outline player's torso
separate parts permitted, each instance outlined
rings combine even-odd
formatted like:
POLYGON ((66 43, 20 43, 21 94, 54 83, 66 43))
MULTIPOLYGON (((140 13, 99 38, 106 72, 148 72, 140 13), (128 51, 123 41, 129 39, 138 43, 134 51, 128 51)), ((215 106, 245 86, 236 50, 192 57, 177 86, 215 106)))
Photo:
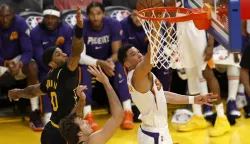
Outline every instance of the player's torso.
POLYGON ((57 69, 48 74, 50 75, 48 80, 47 81, 47 85, 46 85, 51 99, 51 103, 53 112, 52 111, 51 121, 52 121, 57 124, 59 123, 60 119, 68 115, 74 107, 76 104, 78 100, 78 98, 76 94, 76 89, 79 83, 78 76, 67 76, 69 77, 63 76, 65 77, 60 76, 60 74, 62 70, 61 69, 57 69))
POLYGON ((105 21, 103 22, 103 26, 101 30, 100 31, 96 31, 92 29, 90 22, 91 21, 85 21, 84 30, 84 40, 86 47, 86 54, 91 56, 95 58, 102 59, 106 59, 110 56, 112 52, 111 43, 111 28, 109 24, 110 23, 105 23, 105 21))
POLYGON ((165 127, 167 124, 167 104, 163 89, 163 88, 160 82, 155 76, 152 72, 151 74, 152 78, 152 89, 145 93, 141 93, 135 90, 131 83, 132 75, 133 75, 133 71, 130 71, 128 75, 128 85, 131 96, 133 101, 141 112, 141 117, 143 124, 153 127, 165 127))
MULTIPOLYGON (((19 29, 21 29, 21 27, 18 27, 18 26, 14 20, 13 23, 8 29, 4 30, 5 29, 0 29, 0 56, 6 59, 10 59, 16 56, 21 53, 20 40, 20 34, 21 36, 19 29)), ((29 29, 28 28, 27 33, 29 33, 29 29)))
POLYGON ((142 27, 137 27, 134 25, 128 28, 128 42, 133 45, 138 49, 139 49, 142 54, 146 54, 147 50, 147 48, 148 40, 146 35, 142 27))
MULTIPOLYGON (((59 24, 55 30, 51 31, 45 30, 47 29, 42 28, 42 26, 40 26, 39 30, 40 34, 39 32, 40 38, 40 42, 42 43, 43 47, 44 50, 51 46, 55 46, 58 39, 59 38, 63 38, 65 42, 65 37, 66 37, 63 31, 64 31, 62 24, 59 24)), ((62 44, 58 45, 57 46, 63 50, 64 46, 63 42, 62 44)))

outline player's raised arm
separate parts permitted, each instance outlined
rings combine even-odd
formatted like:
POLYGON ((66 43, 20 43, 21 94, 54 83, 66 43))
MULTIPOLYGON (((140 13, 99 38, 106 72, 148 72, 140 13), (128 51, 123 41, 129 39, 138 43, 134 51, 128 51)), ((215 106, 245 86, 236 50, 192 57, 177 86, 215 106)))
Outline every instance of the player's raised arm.
POLYGON ((109 80, 107 77, 102 71, 101 67, 99 66, 98 68, 94 67, 89 67, 88 71, 95 76, 96 76, 96 78, 99 82, 103 83, 105 89, 107 94, 111 111, 111 115, 112 115, 105 124, 103 128, 90 136, 88 140, 88 144, 105 144, 113 135, 119 127, 122 122, 124 115, 124 113, 120 102, 117 95, 114 90, 110 83, 109 84, 109 80))
POLYGON ((70 115, 76 114, 78 117, 82 117, 83 112, 82 111, 86 103, 86 96, 84 92, 82 92, 88 88, 85 86, 80 85, 80 87, 79 85, 76 92, 79 98, 78 102, 77 104, 71 112, 70 115))
POLYGON ((81 13, 81 9, 79 8, 79 4, 77 7, 77 16, 76 14, 77 23, 75 29, 75 36, 73 37, 72 44, 72 51, 67 62, 67 67, 68 65, 69 70, 73 71, 78 67, 79 59, 80 61, 80 56, 82 52, 84 47, 83 36, 83 17, 81 13))

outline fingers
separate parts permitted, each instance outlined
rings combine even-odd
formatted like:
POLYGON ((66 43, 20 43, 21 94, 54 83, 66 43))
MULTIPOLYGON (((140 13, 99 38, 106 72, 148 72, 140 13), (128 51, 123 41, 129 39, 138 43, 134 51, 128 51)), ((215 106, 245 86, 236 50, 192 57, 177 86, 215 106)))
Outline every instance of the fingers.
POLYGON ((98 68, 102 75, 103 74, 104 74, 100 65, 98 65, 98 68))
POLYGON ((95 71, 99 76, 101 74, 99 70, 98 71, 97 67, 93 66, 95 67, 93 67, 95 71))
POLYGON ((79 13, 80 8, 79 4, 77 4, 77 10, 79 13))
POLYGON ((97 74, 94 69, 90 66, 89 65, 87 70, 92 74, 92 75, 97 76, 97 74))

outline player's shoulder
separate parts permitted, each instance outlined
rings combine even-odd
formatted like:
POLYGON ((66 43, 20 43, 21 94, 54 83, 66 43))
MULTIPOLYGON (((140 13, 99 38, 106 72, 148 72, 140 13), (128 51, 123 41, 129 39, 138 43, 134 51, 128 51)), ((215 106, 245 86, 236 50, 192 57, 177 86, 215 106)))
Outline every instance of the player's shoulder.
POLYGON ((71 30, 72 29, 68 24, 64 23, 60 23, 61 25, 61 29, 66 30, 71 30))
POLYGON ((24 18, 20 16, 15 14, 14 16, 15 18, 14 24, 17 29, 22 30, 29 28, 28 27, 28 26, 25 19, 24 18))
POLYGON ((103 20, 103 22, 108 24, 111 25, 117 25, 118 24, 119 26, 120 22, 119 21, 113 18, 109 17, 107 17, 105 16, 103 20))

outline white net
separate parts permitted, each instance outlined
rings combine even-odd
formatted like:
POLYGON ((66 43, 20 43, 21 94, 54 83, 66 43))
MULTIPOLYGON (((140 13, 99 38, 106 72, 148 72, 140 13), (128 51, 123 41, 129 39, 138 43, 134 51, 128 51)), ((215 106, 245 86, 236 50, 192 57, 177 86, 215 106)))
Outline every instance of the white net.
POLYGON ((149 13, 150 12, 141 12, 139 15, 147 18, 149 14, 152 19, 153 18, 160 18, 163 20, 157 19, 159 20, 143 19, 138 17, 138 18, 141 23, 148 38, 151 49, 151 64, 159 69, 163 67, 166 69, 170 68, 177 69, 182 68, 182 64, 180 58, 182 54, 182 48, 180 48, 180 42, 182 38, 182 33, 183 27, 178 27, 178 30, 175 22, 170 23, 163 19, 165 18, 173 16, 175 17, 179 15, 179 16, 183 16, 185 14, 179 14, 178 12, 172 13, 167 12, 166 10, 163 12, 157 12, 153 10, 149 13))

